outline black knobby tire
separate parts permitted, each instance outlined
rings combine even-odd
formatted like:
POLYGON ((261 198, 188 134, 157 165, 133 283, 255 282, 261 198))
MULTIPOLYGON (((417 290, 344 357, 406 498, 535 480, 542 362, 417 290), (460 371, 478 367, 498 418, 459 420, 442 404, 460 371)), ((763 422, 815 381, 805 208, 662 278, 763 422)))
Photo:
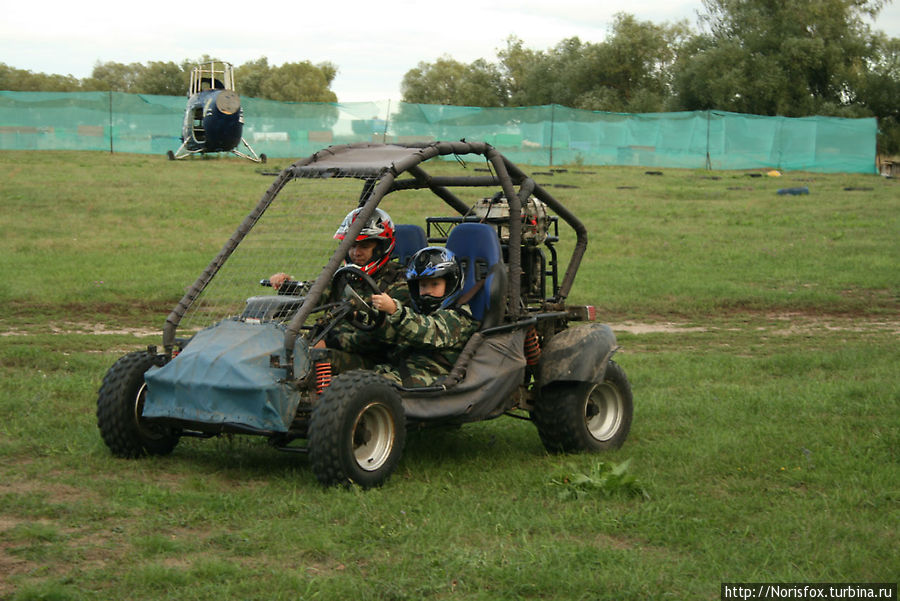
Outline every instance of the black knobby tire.
POLYGON ((633 398, 630 384, 623 369, 613 361, 609 361, 603 380, 599 383, 556 383, 544 389, 532 415, 542 442, 547 450, 553 453, 566 452, 598 451, 619 448, 627 437, 633 418, 633 398))
POLYGON ((355 483, 365 488, 381 486, 398 465, 405 444, 406 430, 404 412, 398 392, 382 377, 367 371, 351 371, 336 377, 325 391, 313 409, 309 426, 308 447, 311 467, 318 480, 326 485, 355 483))
POLYGON ((170 454, 179 441, 179 433, 175 430, 160 425, 150 424, 140 418, 146 390, 143 374, 155 364, 155 358, 150 352, 140 351, 130 353, 120 358, 106 373, 99 391, 97 405, 97 418, 101 436, 114 455, 127 458, 136 458, 145 454, 163 455, 170 454))

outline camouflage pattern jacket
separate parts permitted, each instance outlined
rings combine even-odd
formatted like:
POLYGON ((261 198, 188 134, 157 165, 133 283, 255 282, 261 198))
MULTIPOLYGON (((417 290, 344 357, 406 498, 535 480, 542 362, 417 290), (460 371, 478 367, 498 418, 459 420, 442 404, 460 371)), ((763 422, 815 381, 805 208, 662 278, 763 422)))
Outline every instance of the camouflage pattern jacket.
POLYGON ((429 315, 423 315, 414 311, 396 298, 398 310, 386 319, 383 326, 371 332, 341 332, 336 338, 336 347, 345 351, 367 355, 377 354, 379 359, 376 365, 365 365, 395 382, 405 386, 428 386, 433 384, 450 370, 468 340, 479 328, 479 322, 473 318, 466 307, 438 310, 429 315))

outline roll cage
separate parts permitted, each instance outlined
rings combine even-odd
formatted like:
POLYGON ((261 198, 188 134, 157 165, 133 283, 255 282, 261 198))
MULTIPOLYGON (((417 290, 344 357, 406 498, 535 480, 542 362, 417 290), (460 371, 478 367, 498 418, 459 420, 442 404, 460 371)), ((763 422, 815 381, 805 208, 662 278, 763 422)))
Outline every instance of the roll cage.
POLYGON ((429 219, 429 241, 446 240, 446 229, 458 222, 482 220, 491 224, 491 218, 483 219, 470 215, 471 207, 454 193, 451 188, 470 187, 499 188, 508 203, 509 215, 502 220, 508 229, 508 243, 504 245, 507 279, 505 323, 497 328, 517 328, 517 322, 534 321, 532 314, 541 312, 565 316, 564 301, 568 296, 587 245, 587 231, 581 221, 547 191, 487 143, 459 141, 409 144, 382 144, 362 143, 329 147, 285 168, 168 316, 163 331, 163 344, 166 354, 171 356, 176 345, 175 332, 183 316, 283 188, 295 178, 355 177, 363 182, 359 198, 361 213, 311 286, 302 305, 286 326, 284 345, 289 380, 291 376, 291 358, 300 332, 359 232, 382 200, 389 194, 404 190, 429 190, 455 211, 460 217, 429 219), (547 271, 547 263, 540 260, 534 263, 528 255, 523 271, 522 205, 532 196, 544 203, 576 233, 573 251, 562 277, 558 279, 555 250, 550 257, 553 296, 545 297, 544 275, 547 271), (430 174, 421 165, 433 158, 452 156, 461 161, 467 155, 482 155, 490 167, 489 175, 443 176, 430 174), (535 276, 540 280, 537 289, 528 284, 535 276), (542 273, 528 277, 535 264, 542 273), (521 286, 525 275, 526 290, 521 286))

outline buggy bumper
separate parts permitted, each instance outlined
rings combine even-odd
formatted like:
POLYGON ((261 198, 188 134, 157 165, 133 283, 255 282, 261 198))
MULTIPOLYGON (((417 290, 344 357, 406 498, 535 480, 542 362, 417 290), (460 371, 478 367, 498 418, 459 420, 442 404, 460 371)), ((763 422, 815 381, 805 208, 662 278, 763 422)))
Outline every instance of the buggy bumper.
POLYGON ((282 367, 272 367, 271 356, 279 356, 278 365, 284 365, 284 327, 273 323, 247 323, 235 320, 225 320, 198 333, 181 353, 162 367, 150 369, 145 375, 147 394, 142 416, 148 419, 166 419, 203 432, 234 431, 261 433, 282 433, 288 431, 299 403, 299 393, 285 381, 287 371, 282 367))

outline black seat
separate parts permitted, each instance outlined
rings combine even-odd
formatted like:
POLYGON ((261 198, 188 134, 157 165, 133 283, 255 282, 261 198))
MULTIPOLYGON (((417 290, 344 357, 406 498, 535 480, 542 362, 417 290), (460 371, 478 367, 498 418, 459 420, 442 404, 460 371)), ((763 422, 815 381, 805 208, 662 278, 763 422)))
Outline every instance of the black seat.
POLYGON ((482 330, 499 325, 502 321, 506 308, 505 303, 507 279, 507 271, 502 259, 502 252, 496 229, 486 224, 474 223, 461 223, 451 230, 445 246, 456 255, 461 265, 464 276, 464 286, 460 296, 461 303, 468 302, 474 318, 480 321, 482 330))

